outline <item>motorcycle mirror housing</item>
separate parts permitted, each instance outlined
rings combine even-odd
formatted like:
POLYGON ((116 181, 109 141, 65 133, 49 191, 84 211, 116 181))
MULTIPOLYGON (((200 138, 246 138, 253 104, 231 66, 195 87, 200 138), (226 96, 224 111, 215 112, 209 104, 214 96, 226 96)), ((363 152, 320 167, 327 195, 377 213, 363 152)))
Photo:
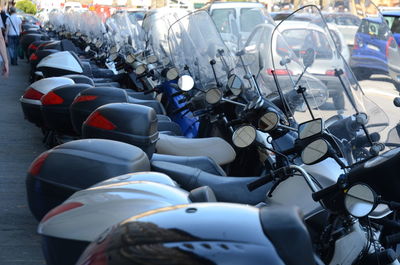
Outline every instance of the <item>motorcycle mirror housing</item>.
POLYGON ((241 91, 242 91, 242 87, 243 83, 241 79, 236 75, 230 75, 228 79, 228 81, 227 85, 228 89, 232 92, 232 94, 236 96, 240 95, 241 91))
POLYGON ((323 160, 328 156, 329 150, 329 146, 327 141, 323 139, 318 139, 314 141, 305 146, 301 153, 301 158, 304 164, 309 165, 311 165, 319 162, 323 160))
POLYGON ((233 133, 232 140, 233 144, 237 147, 240 148, 244 148, 249 146, 255 141, 256 137, 256 130, 253 126, 249 125, 244 125, 240 127, 233 133))
POLYGON ((263 132, 268 132, 275 129, 278 126, 279 122, 279 117, 277 113, 275 112, 270 111, 261 116, 261 117, 258 121, 258 129, 263 132))
POLYGON ((126 56, 126 62, 130 64, 134 63, 135 59, 135 56, 131 54, 130 54, 126 56))
POLYGON ((298 126, 298 129, 299 139, 304 139, 321 133, 323 129, 323 123, 322 119, 318 118, 320 119, 316 119, 302 123, 298 126))
POLYGON ((175 80, 177 77, 178 79, 179 74, 178 70, 175 68, 171 68, 167 70, 166 74, 166 78, 170 81, 175 80))
POLYGON ((183 91, 190 91, 194 86, 194 81, 192 77, 188 75, 182 75, 178 80, 178 87, 183 91))
POLYGON ((138 62, 133 63, 133 68, 135 69, 135 73, 138 75, 142 75, 146 70, 146 65, 142 63, 137 61, 138 62))
POLYGON ((157 56, 153 55, 149 55, 146 59, 146 61, 150 64, 156 63, 158 60, 157 56))
POLYGON ((98 40, 95 45, 98 49, 99 48, 103 45, 103 42, 100 40, 98 40))
POLYGON ((113 46, 110 48, 110 52, 111 54, 118 53, 118 49, 119 50, 117 46, 113 46))
POLYGON ((314 63, 315 57, 315 50, 312 48, 308 48, 305 52, 303 56, 303 62, 304 66, 308 68, 309 67, 314 63))
POLYGON ((368 185, 359 183, 354 185, 349 188, 345 194, 344 200, 344 204, 346 209, 349 214, 357 218, 367 217, 375 208, 377 204, 377 197, 375 193, 368 185))
POLYGON ((222 98, 223 94, 221 90, 217 88, 214 88, 210 89, 206 92, 205 97, 206 102, 210 104, 215 104, 219 102, 222 98))
POLYGON ((114 53, 110 54, 109 58, 111 61, 115 61, 117 59, 118 55, 118 53, 114 53))

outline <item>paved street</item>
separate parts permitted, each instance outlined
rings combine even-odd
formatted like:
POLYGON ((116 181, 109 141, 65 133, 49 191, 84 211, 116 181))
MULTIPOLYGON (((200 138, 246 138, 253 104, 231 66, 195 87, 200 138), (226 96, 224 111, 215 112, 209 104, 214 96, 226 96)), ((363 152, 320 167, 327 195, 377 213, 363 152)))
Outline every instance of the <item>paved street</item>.
POLYGON ((24 120, 21 108, 18 100, 25 88, 29 85, 28 81, 28 64, 24 61, 20 61, 18 66, 12 66, 10 76, 7 80, 0 77, 0 100, 1 104, 0 121, 0 208, 0 265, 36 265, 45 264, 40 247, 40 237, 36 235, 36 229, 37 223, 31 215, 28 208, 27 204, 25 188, 25 177, 27 169, 34 158, 44 150, 41 141, 41 134, 38 128, 24 120))

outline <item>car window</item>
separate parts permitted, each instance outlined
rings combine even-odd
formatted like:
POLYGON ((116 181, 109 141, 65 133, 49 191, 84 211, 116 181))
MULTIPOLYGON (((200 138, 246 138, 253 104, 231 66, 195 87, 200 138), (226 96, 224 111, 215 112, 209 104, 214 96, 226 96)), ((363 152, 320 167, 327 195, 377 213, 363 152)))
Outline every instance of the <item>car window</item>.
POLYGON ((260 9, 256 8, 242 8, 240 11, 240 28, 241 32, 252 32, 257 25, 265 23, 264 22, 264 16, 260 9))
MULTIPOLYGON (((328 39, 324 33, 319 31, 306 29, 289 29, 282 32, 282 34, 286 39, 290 48, 295 52, 297 56, 301 56, 308 48, 313 48, 316 53, 316 59, 331 59, 333 55, 332 56, 332 51, 329 45, 328 39)), ((279 44, 278 42, 277 49, 280 48, 279 44)))
POLYGON ((392 33, 400 33, 400 17, 390 16, 384 16, 385 19, 387 23, 389 28, 390 28, 392 33))
POLYGON ((363 20, 363 21, 358 31, 358 32, 362 33, 367 34, 375 38, 382 39, 380 40, 385 40, 387 37, 387 29, 385 25, 380 23, 366 20, 363 20))
POLYGON ((350 26, 359 26, 361 21, 359 18, 355 17, 337 16, 336 19, 336 23, 337 25, 350 26))
POLYGON ((235 9, 231 8, 227 9, 216 9, 212 10, 211 15, 212 18, 217 28, 220 33, 231 33, 230 25, 229 22, 231 18, 235 19, 236 17, 235 13, 235 9))

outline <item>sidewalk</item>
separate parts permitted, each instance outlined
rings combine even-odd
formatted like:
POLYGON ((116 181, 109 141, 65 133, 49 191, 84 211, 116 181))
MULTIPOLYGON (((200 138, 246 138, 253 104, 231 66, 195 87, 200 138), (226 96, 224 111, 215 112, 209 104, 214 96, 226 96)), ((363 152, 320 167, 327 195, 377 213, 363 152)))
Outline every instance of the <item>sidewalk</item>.
POLYGON ((0 217, 0 265, 36 265, 45 264, 41 251, 40 242, 40 238, 36 233, 37 222, 30 213, 27 203, 25 188, 25 178, 28 167, 35 157, 45 150, 41 142, 42 137, 39 129, 25 120, 20 106, 19 99, 23 92, 29 84, 28 79, 29 66, 25 60, 19 60, 19 66, 11 66, 10 73, 10 77, 7 79, 0 77, 0 103, 2 108, 0 114, 0 217))

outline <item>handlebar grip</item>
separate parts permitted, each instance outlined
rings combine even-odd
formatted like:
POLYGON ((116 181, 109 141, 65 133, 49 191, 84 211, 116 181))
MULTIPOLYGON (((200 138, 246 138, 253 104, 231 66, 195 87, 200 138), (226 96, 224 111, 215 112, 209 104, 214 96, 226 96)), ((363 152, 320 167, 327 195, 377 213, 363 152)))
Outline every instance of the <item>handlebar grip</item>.
POLYGON ((189 105, 186 105, 173 111, 172 114, 175 115, 189 108, 189 105))
POLYGON ((337 191, 338 191, 339 187, 337 183, 334 184, 317 192, 314 192, 312 195, 313 200, 317 202, 324 198, 324 197, 337 191))
POLYGON ((393 201, 389 203, 389 208, 393 210, 399 210, 400 208, 400 203, 393 201))
POLYGON ((248 184, 247 185, 248 190, 251 191, 252 191, 260 187, 273 180, 273 178, 271 174, 267 174, 269 175, 260 178, 248 184))

